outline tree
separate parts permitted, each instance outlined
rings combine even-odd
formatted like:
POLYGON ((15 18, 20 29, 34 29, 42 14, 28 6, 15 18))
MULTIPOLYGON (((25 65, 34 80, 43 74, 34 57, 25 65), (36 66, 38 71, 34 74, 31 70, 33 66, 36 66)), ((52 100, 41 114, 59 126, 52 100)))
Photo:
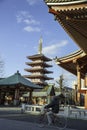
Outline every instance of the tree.
POLYGON ((58 91, 64 94, 66 98, 65 99, 65 104, 75 104, 75 96, 74 98, 75 94, 75 93, 73 89, 68 87, 67 87, 64 76, 62 75, 61 74, 59 78, 56 82, 58 87, 58 91))
POLYGON ((59 80, 56 81, 56 82, 59 86, 59 91, 62 93, 64 89, 65 85, 64 87, 64 80, 63 75, 60 75, 59 80))
POLYGON ((1 58, 0 56, 0 78, 2 78, 4 73, 4 62, 1 58))

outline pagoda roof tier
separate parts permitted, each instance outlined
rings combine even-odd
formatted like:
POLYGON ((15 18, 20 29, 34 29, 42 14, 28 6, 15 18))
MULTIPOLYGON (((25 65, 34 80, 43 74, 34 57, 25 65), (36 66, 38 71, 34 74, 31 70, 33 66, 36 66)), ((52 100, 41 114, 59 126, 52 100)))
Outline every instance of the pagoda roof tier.
POLYGON ((62 66, 61 67, 75 75, 77 75, 77 65, 78 63, 80 67, 81 77, 82 78, 86 77, 85 76, 85 73, 87 73, 87 54, 85 53, 81 50, 80 50, 78 51, 77 51, 71 54, 60 58, 56 58, 55 61, 58 66, 62 66))
POLYGON ((53 80, 53 78, 49 77, 45 76, 47 75, 40 74, 38 75, 34 74, 36 75, 32 74, 34 75, 26 75, 23 77, 31 79, 37 79, 35 78, 40 79, 49 80, 53 80))
POLYGON ((87 0, 66 0, 68 1, 64 0, 45 0, 46 4, 47 4, 49 9, 49 13, 53 14, 55 18, 55 20, 57 20, 63 28, 68 34, 75 42, 86 54, 87 52, 87 0))
POLYGON ((42 54, 35 54, 37 55, 27 56, 28 59, 33 60, 33 61, 38 59, 48 62, 48 61, 52 61, 53 60, 47 57, 42 54))
POLYGON ((50 73, 54 73, 51 71, 46 70, 48 69, 43 69, 43 67, 37 68, 36 66, 35 68, 27 69, 25 69, 25 71, 30 72, 41 72, 45 74, 45 73, 49 74, 50 73))
POLYGON ((40 65, 46 67, 52 67, 52 65, 50 65, 42 61, 35 61, 31 62, 26 62, 26 64, 33 67, 33 66, 37 66, 40 65))

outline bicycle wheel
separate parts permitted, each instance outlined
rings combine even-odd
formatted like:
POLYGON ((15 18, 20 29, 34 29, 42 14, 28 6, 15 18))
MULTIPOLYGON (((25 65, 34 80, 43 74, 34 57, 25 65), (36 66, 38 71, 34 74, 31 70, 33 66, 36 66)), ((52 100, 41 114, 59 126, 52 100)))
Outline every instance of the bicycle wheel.
POLYGON ((45 114, 40 114, 38 118, 38 121, 37 122, 39 127, 43 127, 47 125, 47 118, 45 114))
POLYGON ((54 122, 54 126, 62 130, 67 127, 67 118, 65 116, 59 115, 55 117, 54 122))

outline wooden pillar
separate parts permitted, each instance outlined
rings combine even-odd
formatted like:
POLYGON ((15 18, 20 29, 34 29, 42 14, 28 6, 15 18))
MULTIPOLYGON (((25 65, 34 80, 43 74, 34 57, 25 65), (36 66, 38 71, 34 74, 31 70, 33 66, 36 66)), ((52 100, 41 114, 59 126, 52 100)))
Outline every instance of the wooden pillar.
POLYGON ((84 87, 86 87, 87 89, 87 73, 85 74, 84 83, 84 87))
POLYGON ((19 99, 19 89, 17 87, 15 90, 14 103, 14 105, 18 105, 19 99))
MULTIPOLYGON (((77 64, 77 91, 81 89, 81 77, 80 68, 79 64, 77 64)), ((80 106, 81 102, 81 95, 78 91, 77 96, 77 102, 80 106)))
POLYGON ((32 94, 33 90, 30 90, 29 92, 28 103, 31 104, 32 104, 32 94))
POLYGON ((18 100, 19 100, 19 89, 15 89, 15 99, 18 100))
MULTIPOLYGON (((84 106, 86 110, 87 108, 87 89, 85 94, 84 101, 84 106)), ((84 83, 84 87, 87 88, 87 73, 85 74, 84 83)))
POLYGON ((84 79, 84 88, 86 85, 85 76, 84 79))
POLYGON ((75 105, 77 102, 77 84, 75 84, 74 87, 74 95, 75 105))
POLYGON ((87 108, 87 92, 86 90, 85 99, 85 106, 84 104, 86 110, 87 108))

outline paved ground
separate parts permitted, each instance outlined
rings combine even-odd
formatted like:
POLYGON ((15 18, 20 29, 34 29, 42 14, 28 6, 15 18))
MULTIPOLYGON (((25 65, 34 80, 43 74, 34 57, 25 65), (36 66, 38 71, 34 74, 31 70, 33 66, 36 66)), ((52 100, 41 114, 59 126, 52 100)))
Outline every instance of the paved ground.
MULTIPOLYGON (((0 108, 0 130, 48 130, 52 129, 53 130, 57 130, 51 127, 40 128, 37 124, 38 118, 38 116, 37 115, 25 114, 21 114, 20 108, 16 108, 18 109, 14 108, 15 109, 8 108, 0 108)), ((72 119, 68 119, 68 125, 66 129, 67 130, 87 130, 87 121, 85 120, 72 119)))
MULTIPOLYGON (((33 123, 20 121, 10 120, 4 119, 0 119, 0 130, 54 130, 52 129, 56 130, 57 129, 49 126, 45 127, 39 127, 37 124, 33 123)), ((72 129, 67 129, 69 128, 65 129, 66 130, 74 130, 72 129)))

